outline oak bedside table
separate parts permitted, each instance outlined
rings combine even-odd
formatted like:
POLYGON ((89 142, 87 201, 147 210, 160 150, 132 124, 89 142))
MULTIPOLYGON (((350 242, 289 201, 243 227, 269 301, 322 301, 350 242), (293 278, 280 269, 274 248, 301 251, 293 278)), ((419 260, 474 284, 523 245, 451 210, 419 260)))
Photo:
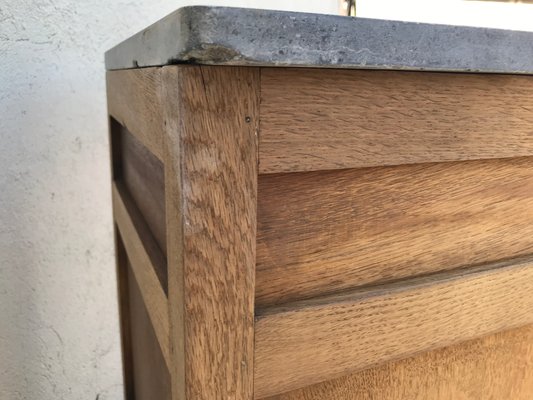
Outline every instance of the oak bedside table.
POLYGON ((113 181, 113 198, 126 397, 138 400, 277 399, 281 400, 364 399, 533 399, 533 203, 533 33, 234 8, 187 7, 172 14, 108 51, 106 57, 113 181))

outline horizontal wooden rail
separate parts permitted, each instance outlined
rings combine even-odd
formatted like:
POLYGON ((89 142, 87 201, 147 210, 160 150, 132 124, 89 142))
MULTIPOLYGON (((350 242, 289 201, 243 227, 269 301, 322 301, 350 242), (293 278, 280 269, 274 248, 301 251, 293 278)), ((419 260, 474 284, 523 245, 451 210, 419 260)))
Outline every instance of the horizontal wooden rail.
POLYGON ((451 273, 447 272, 345 294, 298 302, 282 307, 269 309, 257 316, 255 327, 255 370, 254 385, 256 398, 266 397, 334 378, 384 362, 404 358, 420 352, 445 346, 533 322, 533 259, 517 259, 471 270, 451 273))
POLYGON ((457 399, 466 400, 497 399, 530 400, 533 392, 533 375, 530 371, 533 358, 533 325, 530 324, 520 328, 508 330, 432 351, 425 352, 399 361, 384 364, 348 375, 268 398, 268 400, 348 400, 361 399, 392 400, 431 399, 450 400, 457 399))
POLYGON ((119 183, 113 183, 113 205, 114 217, 136 280, 139 287, 148 313, 158 340, 165 361, 170 370, 170 341, 168 300, 156 275, 154 263, 164 262, 163 257, 160 253, 160 249, 142 221, 142 217, 125 191, 119 183))
POLYGON ((262 68, 261 73, 261 115, 259 153, 259 173, 270 173, 351 168, 419 163, 514 157, 533 155, 533 80, 526 76, 442 73, 426 72, 329 70, 290 68, 284 69, 262 68))
POLYGON ((263 175, 259 177, 256 290, 256 307, 261 308, 350 289, 471 265, 478 265, 533 253, 533 157, 408 165, 386 167, 287 174, 263 175))
POLYGON ((108 71, 106 76, 107 82, 108 111, 111 116, 124 126, 146 147, 160 160, 163 160, 163 126, 162 107, 160 94, 161 82, 161 68, 146 68, 142 69, 119 71, 108 71))

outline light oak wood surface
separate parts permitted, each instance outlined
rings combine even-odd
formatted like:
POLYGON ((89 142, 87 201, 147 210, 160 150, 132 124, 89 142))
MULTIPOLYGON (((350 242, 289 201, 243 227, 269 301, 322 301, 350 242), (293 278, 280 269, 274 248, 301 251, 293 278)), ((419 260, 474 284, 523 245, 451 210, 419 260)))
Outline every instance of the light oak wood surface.
POLYGON ((256 305, 260 308, 289 301, 321 295, 364 285, 379 283, 427 273, 479 264, 533 252, 533 157, 412 165, 362 169, 259 176, 256 294, 256 305))
POLYGON ((108 71, 106 75, 107 81, 107 97, 109 114, 132 133, 146 147, 159 159, 163 160, 163 107, 160 96, 161 84, 161 68, 145 68, 141 69, 118 71, 108 71))
POLYGON ((463 160, 510 157, 533 155, 533 80, 526 76, 389 71, 356 71, 290 68, 262 68, 261 75, 260 173, 306 171, 463 160))
POLYGON ((165 162, 169 283, 169 293, 173 350, 173 399, 220 399, 251 400, 253 393, 255 251, 257 187, 257 142, 259 69, 239 68, 181 66, 163 68, 165 116, 165 162))
POLYGON ((254 390, 257 398, 270 396, 338 377, 382 363, 407 357, 422 351, 443 347, 499 331, 533 323, 533 262, 527 259, 510 261, 509 265, 501 264, 492 265, 489 269, 472 272, 446 273, 353 292, 299 302, 283 307, 269 309, 257 317, 255 328, 255 363, 254 390))
POLYGON ((499 333, 445 348, 420 354, 414 357, 373 368, 270 398, 270 400, 432 400, 530 400, 533 392, 533 325, 499 333))

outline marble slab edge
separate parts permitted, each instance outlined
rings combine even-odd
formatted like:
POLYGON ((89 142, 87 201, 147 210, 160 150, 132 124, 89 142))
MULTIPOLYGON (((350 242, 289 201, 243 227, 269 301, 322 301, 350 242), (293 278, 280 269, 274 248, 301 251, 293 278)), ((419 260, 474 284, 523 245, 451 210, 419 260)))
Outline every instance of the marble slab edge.
POLYGON ((533 74, 533 32, 529 32, 348 17, 331 15, 238 8, 201 6, 192 6, 179 9, 109 50, 105 55, 106 69, 111 70, 188 63, 194 64, 287 67, 307 67, 464 72, 524 74, 533 74))

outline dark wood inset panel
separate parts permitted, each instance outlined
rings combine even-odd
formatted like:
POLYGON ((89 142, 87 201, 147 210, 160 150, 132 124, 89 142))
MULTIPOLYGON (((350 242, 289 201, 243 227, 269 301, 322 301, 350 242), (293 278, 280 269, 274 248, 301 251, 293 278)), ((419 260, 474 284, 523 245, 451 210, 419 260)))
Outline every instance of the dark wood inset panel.
POLYGON ((134 200, 137 206, 143 215, 150 229, 164 254, 166 255, 165 204, 164 179, 164 170, 162 162, 155 157, 132 135, 123 127, 120 132, 121 138, 121 175, 119 179, 123 181, 129 193, 134 200))
POLYGON ((512 157, 533 155, 533 79, 527 76, 386 71, 262 68, 261 73, 261 130, 259 150, 259 173, 270 173, 367 167, 390 165, 512 157))
POLYGON ((170 375, 168 370, 156 336, 148 314, 138 285, 131 270, 131 266, 128 262, 128 278, 131 336, 133 383, 135 400, 171 400, 170 375))
MULTIPOLYGON (((166 230, 164 172, 163 163, 157 158, 137 139, 123 126, 111 118, 111 136, 113 159, 114 179, 122 184, 138 210, 160 249, 166 258, 167 247, 166 242, 166 230)), ((166 294, 167 290, 167 275, 166 262, 155 265, 165 268, 155 270, 166 294)))
POLYGON ((389 363, 353 374, 269 398, 269 400, 375 400, 448 400, 452 399, 471 400, 511 399, 516 400, 530 400, 533 389, 533 325, 504 332, 426 353, 400 361, 389 363))
POLYGON ((365 285, 380 283, 417 275, 488 262, 533 253, 533 158, 522 158, 411 165, 362 169, 264 175, 259 176, 258 193, 258 217, 256 291, 256 306, 263 307, 365 285))

